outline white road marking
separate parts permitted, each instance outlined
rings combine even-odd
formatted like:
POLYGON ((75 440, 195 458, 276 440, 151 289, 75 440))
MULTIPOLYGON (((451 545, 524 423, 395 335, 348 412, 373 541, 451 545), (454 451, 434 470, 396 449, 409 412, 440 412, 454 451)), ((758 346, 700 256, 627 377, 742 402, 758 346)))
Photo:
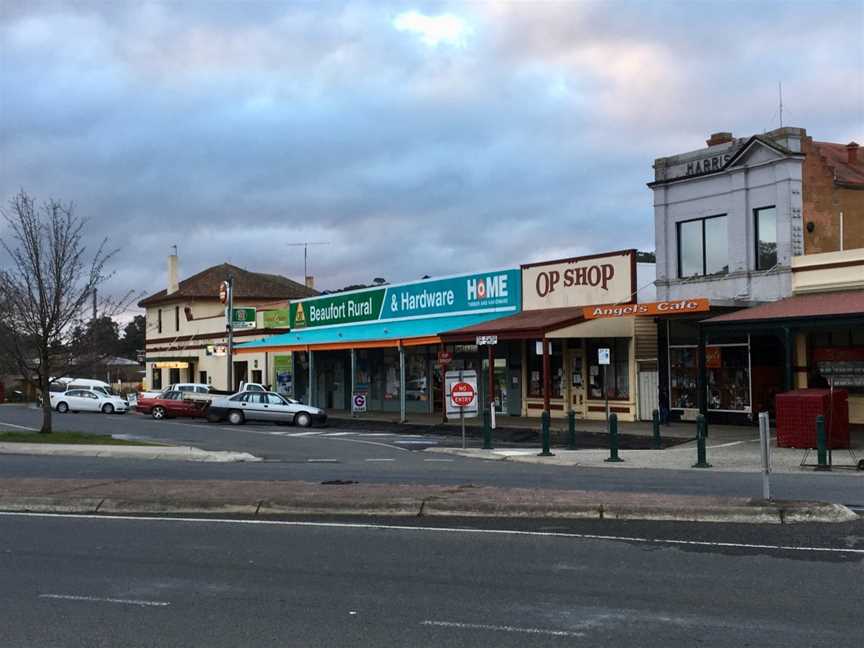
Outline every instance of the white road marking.
POLYGON ((454 462, 454 459, 436 459, 432 458, 434 459, 424 459, 424 462, 454 462))
POLYGON ((321 436, 322 434, 321 432, 313 431, 308 431, 305 432, 286 433, 286 436, 295 437, 317 436, 321 436))
POLYGON ((483 630, 505 632, 568 637, 584 637, 586 633, 569 631, 538 628, 530 628, 513 626, 467 623, 445 621, 425 620, 420 625, 472 630, 483 630))
POLYGON ((44 599, 54 599, 93 602, 99 602, 140 606, 149 607, 166 607, 170 605, 170 602, 109 598, 77 595, 59 594, 43 594, 38 597, 44 599))
POLYGON ((0 424, 19 429, 31 431, 38 431, 38 429, 36 428, 18 425, 10 423, 4 421, 0 421, 0 424))
POLYGON ((338 463, 339 461, 338 459, 328 458, 311 458, 307 459, 307 463, 338 463))
POLYGON ((365 529, 381 529, 398 531, 487 535, 504 535, 609 541, 678 546, 697 546, 787 551, 832 553, 845 554, 864 554, 864 549, 854 549, 831 547, 779 545, 638 537, 544 531, 532 531, 501 529, 487 529, 456 527, 430 527, 365 523, 317 522, 255 519, 197 518, 170 518, 139 516, 114 516, 91 514, 13 512, 0 511, 0 517, 23 517, 87 519, 105 521, 121 521, 210 524, 230 524, 322 528, 365 529))
POLYGON ((328 432, 326 433, 322 433, 321 436, 328 437, 334 437, 349 436, 355 433, 351 432, 328 432))
POLYGON ((367 458, 363 461, 370 462, 393 462, 396 460, 393 458, 367 458))
POLYGON ((409 445, 414 444, 437 445, 438 441, 424 440, 399 440, 394 443, 409 445))

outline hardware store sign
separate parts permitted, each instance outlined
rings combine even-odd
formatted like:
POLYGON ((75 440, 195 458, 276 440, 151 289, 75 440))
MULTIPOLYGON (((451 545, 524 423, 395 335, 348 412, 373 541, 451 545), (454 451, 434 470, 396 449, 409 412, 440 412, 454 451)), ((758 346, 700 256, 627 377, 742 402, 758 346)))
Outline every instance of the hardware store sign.
POLYGON ((480 273, 370 289, 308 299, 291 304, 291 329, 298 329, 388 320, 414 319, 457 314, 477 314, 499 312, 517 312, 521 305, 521 287, 519 269, 508 269, 486 273, 480 273))

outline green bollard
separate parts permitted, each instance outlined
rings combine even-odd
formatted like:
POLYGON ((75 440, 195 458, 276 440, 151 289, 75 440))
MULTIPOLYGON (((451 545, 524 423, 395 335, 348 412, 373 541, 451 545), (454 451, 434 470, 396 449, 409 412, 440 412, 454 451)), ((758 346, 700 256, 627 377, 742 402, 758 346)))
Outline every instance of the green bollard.
POLYGON ((570 410, 568 414, 568 450, 576 450, 575 413, 573 410, 570 410))
POLYGON ((610 457, 604 460, 606 462, 623 462, 624 460, 619 457, 618 453, 619 449, 618 428, 617 414, 613 413, 609 417, 609 433, 610 453, 610 457))
POLYGON ((817 471, 830 471, 831 469, 827 462, 827 442, 825 428, 825 420, 824 416, 820 415, 816 417, 817 454, 817 458, 818 464, 816 468, 817 471))
POLYGON ((697 463, 691 466, 695 468, 709 468, 712 466, 707 462, 706 451, 706 445, 707 425, 706 420, 704 415, 700 414, 697 417, 697 463))
POLYGON ((492 442, 491 413, 488 408, 484 409, 483 418, 483 449, 489 450, 493 449, 492 442))
POLYGON ((653 440, 653 445, 654 449, 661 449, 662 445, 660 429, 660 422, 659 411, 655 409, 652 414, 653 440))
POLYGON ((550 412, 546 410, 542 411, 541 420, 542 442, 543 447, 542 452, 537 455, 539 456, 554 456, 550 449, 550 412))

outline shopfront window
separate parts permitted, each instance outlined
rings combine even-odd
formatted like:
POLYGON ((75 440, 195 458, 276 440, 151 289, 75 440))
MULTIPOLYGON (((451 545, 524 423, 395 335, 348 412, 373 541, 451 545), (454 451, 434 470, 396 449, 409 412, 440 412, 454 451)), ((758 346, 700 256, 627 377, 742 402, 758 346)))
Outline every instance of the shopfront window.
POLYGON ((755 228, 757 245, 756 254, 756 270, 768 270, 777 265, 777 243, 776 220, 776 208, 772 206, 754 210, 755 218, 755 228))
POLYGON ((670 384, 670 408, 674 409, 697 408, 697 346, 681 346, 669 347, 670 384))
MULTIPOLYGON (((542 398, 544 381, 542 347, 541 341, 528 341, 528 397, 535 398, 542 398)), ((550 344, 550 355, 551 387, 550 398, 563 399, 563 365, 562 342, 553 340, 550 344)))
POLYGON ((746 342, 742 344, 714 346, 710 345, 706 346, 706 364, 708 387, 708 409, 723 411, 750 411, 750 385, 749 348, 746 342))
POLYGON ((399 355, 397 350, 386 349, 382 355, 380 369, 376 370, 373 381, 372 398, 376 400, 382 399, 386 401, 399 400, 400 396, 400 378, 399 355))
POLYGON ((599 349, 607 347, 610 351, 610 363, 606 368, 606 388, 609 399, 625 400, 629 398, 629 339, 615 338, 617 339, 608 339, 590 340, 587 344, 589 376, 588 386, 590 399, 599 400, 605 398, 603 388, 604 384, 603 367, 598 361, 599 349))
POLYGON ((679 277, 685 277, 720 274, 728 272, 727 220, 725 215, 687 221, 678 223, 678 253, 679 277))
POLYGON ((406 401, 429 401, 429 380, 427 372, 428 361, 425 353, 406 353, 406 401))

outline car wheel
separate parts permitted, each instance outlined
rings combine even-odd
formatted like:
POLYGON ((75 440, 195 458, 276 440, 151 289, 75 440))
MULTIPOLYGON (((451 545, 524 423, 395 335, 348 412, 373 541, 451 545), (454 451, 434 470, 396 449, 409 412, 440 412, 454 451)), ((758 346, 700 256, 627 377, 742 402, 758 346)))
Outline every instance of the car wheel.
POLYGON ((294 421, 295 425, 302 427, 309 427, 312 421, 311 417, 308 413, 304 412, 300 412, 295 416, 294 421))
POLYGON ((164 407, 157 407, 152 408, 151 414, 152 418, 158 420, 164 419, 166 413, 164 407))
POLYGON ((102 408, 102 413, 106 414, 110 414, 114 413, 114 407, 111 403, 106 403, 102 408))
POLYGON ((60 402, 56 407, 57 411, 60 413, 64 413, 68 412, 69 408, 67 403, 63 402, 60 402))
POLYGON ((245 418, 242 412, 236 410, 229 412, 228 417, 228 421, 233 425, 239 425, 245 423, 245 418))

